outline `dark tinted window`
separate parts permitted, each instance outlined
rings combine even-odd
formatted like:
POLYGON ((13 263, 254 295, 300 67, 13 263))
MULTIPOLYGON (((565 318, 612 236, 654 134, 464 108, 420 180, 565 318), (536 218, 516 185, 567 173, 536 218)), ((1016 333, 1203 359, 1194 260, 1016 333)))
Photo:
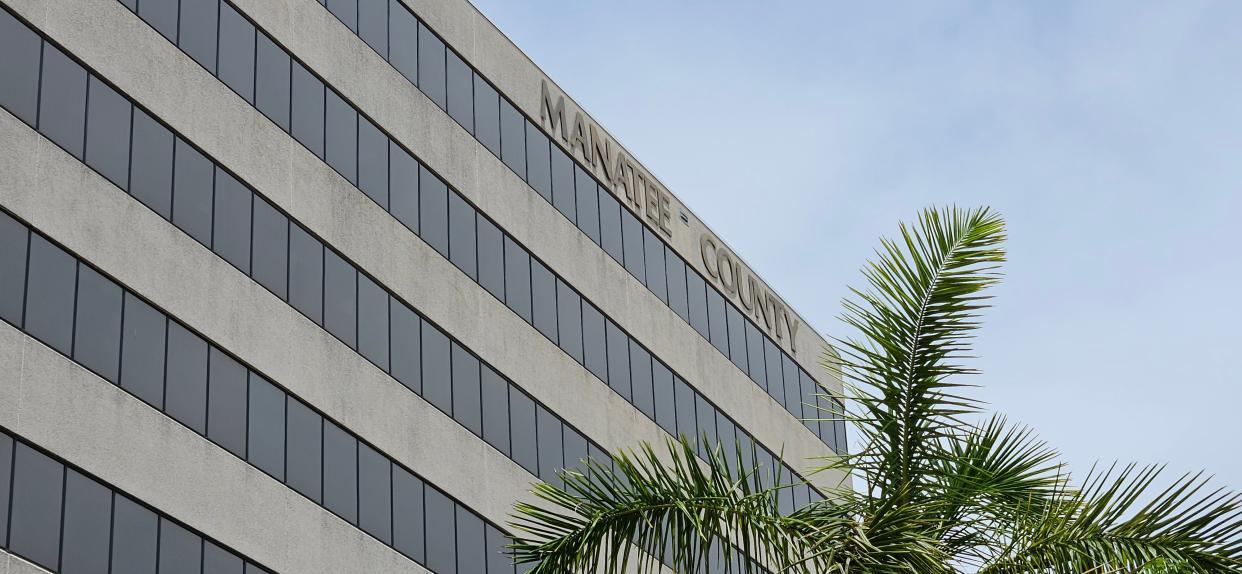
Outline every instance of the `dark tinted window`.
POLYGON ((117 383, 120 354, 120 342, 122 311, 122 290, 114 283, 83 264, 79 264, 74 348, 73 358, 113 383, 117 383))
POLYGON ((412 83, 417 84, 418 56, 417 21, 400 0, 390 0, 389 17, 389 35, 390 43, 389 62, 412 83))
MULTIPOLYGON (((29 233, 27 228, 0 211, 0 318, 10 321, 15 325, 22 326, 22 321, 26 276, 27 249, 29 233)), ((4 16, 0 15, 0 26, 4 16)))
POLYGON ((690 324, 705 338, 710 339, 709 323, 706 293, 706 285, 702 276, 692 269, 686 269, 689 315, 690 324))
POLYGON ((422 327, 422 360, 423 374, 422 381, 423 397, 447 414, 452 414, 452 396, 450 364, 450 343, 446 335, 436 327, 424 321, 422 327))
POLYGON ((133 112, 132 148, 129 191, 134 197, 166 219, 171 219, 174 138, 173 134, 142 111, 135 108, 133 112))
POLYGON ((131 115, 132 105, 115 91, 95 78, 92 78, 89 93, 89 106, 90 114, 87 120, 85 160, 88 164, 124 190, 128 185, 131 115))
POLYGON ((480 390, 480 362, 457 343, 452 343, 452 412, 455 420, 477 435, 482 436, 482 422, 480 390))
POLYGON ((388 31, 387 27, 388 11, 388 0, 358 0, 358 34, 362 39, 382 56, 387 56, 388 50, 388 31))
POLYGON ((59 463, 18 442, 15 447, 10 524, 10 535, 8 549, 54 571, 58 570, 58 553, 60 541, 62 490, 64 467, 59 463))
POLYGON ((408 388, 419 394, 422 392, 421 379, 421 320, 412 310, 390 298, 391 336, 391 375, 408 388))
POLYGON ((319 157, 324 158, 324 85, 300 64, 294 62, 292 66, 291 117, 292 134, 296 139, 319 157))
POLYGON ((79 159, 83 157, 83 150, 86 108, 87 72, 53 46, 45 43, 39 111, 39 131, 79 159))
POLYGON ((653 371, 653 391, 655 407, 655 419, 658 424, 673 436, 677 435, 677 427, 673 378, 672 372, 658 360, 654 360, 652 365, 653 371))
POLYGON ((299 492, 317 502, 321 502, 322 438, 322 417, 298 401, 288 397, 286 410, 287 424, 286 483, 299 492))
POLYGON ((514 566, 509 556, 507 547, 509 540, 501 531, 489 524, 486 528, 486 549, 487 565, 486 574, 513 574, 514 566))
POLYGON ((582 319, 584 350, 584 365, 602 381, 608 383, 605 318, 592 304, 582 301, 582 319))
POLYGON ((264 34, 258 34, 256 60, 256 92, 255 103, 257 108, 286 132, 290 126, 290 77, 291 63, 288 54, 264 34))
POLYGON ((695 397, 696 393, 682 380, 674 375, 674 390, 676 406, 677 432, 692 441, 697 440, 697 430, 698 426, 696 420, 695 397))
POLYGON ((539 470, 538 476, 545 481, 555 484, 560 484, 560 480, 556 476, 556 472, 563 467, 562 423, 558 418, 541 406, 537 406, 537 427, 539 470))
POLYGON ((393 474, 393 546, 407 556, 420 561, 424 559, 424 516, 423 507, 424 489, 422 481, 402 468, 394 466, 392 470, 393 474))
POLYGON ((390 213, 416 234, 419 230, 419 207, 418 178, 419 166, 417 161, 394 143, 390 143, 390 203, 389 207, 390 213))
POLYGON ((584 361, 581 315, 581 297, 563 282, 557 279, 556 284, 558 328, 559 332, 559 345, 563 350, 580 363, 584 361))
POLYGON ((722 413, 718 412, 716 416, 716 437, 720 444, 721 450, 730 471, 737 477, 738 468, 737 463, 736 426, 722 413))
POLYGON ((719 292, 711 288, 706 288, 710 338, 711 343, 719 350, 727 356, 729 354, 727 325, 725 315, 725 301, 719 292))
POLYGON ((95 481, 69 469, 65 478, 63 536, 60 571, 67 574, 78 573, 106 573, 108 569, 108 556, 111 532, 111 517, 112 491, 95 481))
POLYGON ((358 119, 356 110, 342 99, 332 90, 325 90, 326 105, 325 134, 325 160, 346 179, 352 183, 357 182, 357 129, 358 119))
POLYGON ((725 304, 729 346, 729 357, 744 373, 748 371, 745 325, 745 321, 740 312, 733 304, 725 304))
POLYGON ((609 319, 607 323, 607 345, 609 372, 608 382, 610 386, 628 401, 632 400, 630 375, 629 354, 629 337, 621 331, 619 327, 609 319))
POLYGON ((449 253, 448 236, 448 195, 446 184, 424 167, 420 167, 419 174, 420 222, 419 235, 438 252, 443 256, 448 257, 449 253))
POLYGON ((260 469, 283 481, 284 477, 285 441, 285 405, 286 397, 285 393, 260 376, 252 372, 250 376, 248 422, 248 460, 260 469))
POLYGON ((447 69, 447 110, 452 117, 469 132, 473 133, 474 129, 473 120, 473 72, 457 55, 451 51, 446 51, 447 69))
POLYGON ((605 251, 618 262, 624 262, 621 215, 623 210, 617 200, 609 193, 601 188, 599 195, 599 202, 601 245, 605 251))
POLYGON ((208 541, 204 541, 203 548, 203 569, 202 574, 243 574, 243 562, 240 558, 228 551, 223 549, 208 541))
POLYGON ((769 394, 775 399, 777 403, 783 405, 785 404, 783 376, 782 376, 780 360, 780 352, 771 340, 765 337, 763 340, 767 386, 769 394))
POLYGON ((500 98, 500 118, 502 159, 518 176, 526 180, 525 121, 521 115, 508 101, 500 98))
POLYGON ((646 283, 645 272, 646 268, 644 254, 645 248, 643 242, 643 226, 635 216, 627 209, 621 209, 621 215, 624 249, 624 261, 626 269, 642 283, 646 283))
MULTIPOLYGON (((124 304, 121 387, 158 408, 166 408, 167 413, 200 433, 204 430, 202 413, 205 407, 206 353, 205 343, 201 348, 201 364, 195 364, 202 370, 196 372, 203 393, 194 405, 201 415, 196 419, 187 417, 185 411, 187 406, 180 403, 182 397, 180 393, 165 405, 164 396, 165 382, 165 337, 167 320, 164 315, 130 294, 126 294, 124 304)), ((185 338, 179 332, 176 338, 170 338, 169 342, 176 346, 167 353, 168 360, 173 363, 168 370, 168 391, 175 394, 192 378, 187 367, 186 352, 182 349, 185 338)), ((185 332, 178 324, 175 329, 185 332)))
POLYGON ((0 104, 19 118, 32 125, 36 124, 36 114, 37 110, 41 39, 27 27, 11 16, 8 12, 0 11, 0 80, 0 104))
POLYGON ((552 202, 551 185, 551 171, 549 153, 550 140, 533 124, 527 121, 525 129, 527 160, 527 181, 546 201, 552 202))
POLYGON ((489 367, 484 365, 481 370, 481 397, 483 436, 486 441, 503 453, 508 455, 510 451, 509 438, 509 425, 508 384, 502 377, 489 367))
POLYGON ((505 267, 506 279, 505 284, 506 292, 505 303, 528 323, 532 320, 530 273, 530 258, 526 250, 505 236, 505 267))
POLYGON ((652 382, 652 359, 650 353, 640 347, 635 341, 631 341, 630 348, 630 363, 632 376, 633 402, 646 416, 654 420, 655 414, 654 392, 652 382))
POLYGON ((358 32, 358 12, 359 0, 327 0, 326 5, 331 13, 339 19, 352 31, 358 32))
POLYGON ((418 28, 418 87, 443 110, 446 106, 445 44, 420 22, 418 28))
POLYGON ((240 457, 245 459, 246 431, 247 369, 237 362, 212 346, 210 352, 209 365, 208 412, 207 430, 209 438, 240 457))
POLYGON ((358 348, 360 353, 383 370, 389 371, 389 295, 385 291, 366 276, 358 274, 358 348))
POLYGON ((767 390, 767 383, 764 354, 763 349, 763 337, 753 322, 747 319, 745 328, 746 333, 748 364, 748 371, 752 380, 756 381, 761 387, 767 390))
POLYGON ((479 517, 459 505, 456 510, 456 542, 458 573, 483 573, 486 567, 484 523, 479 517))
POLYGON ((712 449, 716 448, 717 441, 715 421, 715 409, 706 400, 702 395, 696 393, 695 398, 695 405, 697 424, 697 436, 701 438, 706 434, 706 445, 701 445, 700 452, 707 452, 703 449, 712 449))
POLYGON ((324 249, 324 327, 353 349, 356 345, 357 311, 356 305, 357 299, 357 270, 333 251, 324 249))
POLYGON ((178 44, 180 48, 208 70, 214 74, 216 67, 217 45, 217 19, 219 0, 182 0, 180 14, 180 38, 178 44))
MULTIPOLYGON (((8 435, 0 434, 0 540, 8 540, 7 532, 9 518, 10 502, 11 471, 12 453, 14 446, 12 439, 8 435)), ((5 14, 0 12, 0 22, 5 14)))
POLYGON ((588 458, 589 454, 588 442, 581 434, 567 426, 563 426, 562 431, 564 465, 566 469, 573 469, 585 472, 586 467, 584 460, 588 458))
POLYGON ((576 222, 576 194, 574 178, 574 165, 569 156, 556 145, 551 145, 552 195, 554 206, 572 222, 576 222))
POLYGON ((217 167, 215 197, 213 250, 245 273, 249 274, 250 264, 251 209, 253 201, 253 194, 232 176, 217 167))
POLYGON ((510 387, 509 399, 510 409, 510 425, 512 453, 512 459, 528 470, 533 474, 538 474, 538 454, 536 439, 536 406, 533 400, 514 387, 510 387))
POLYGON ((476 138, 495 155, 499 157, 501 153, 500 139, 499 101, 497 92, 481 76, 473 75, 474 89, 474 111, 475 133, 476 138))
POLYGON ((113 533, 111 563, 111 571, 139 574, 155 574, 156 568, 158 533, 158 518, 154 513, 123 496, 117 494, 114 498, 113 533))
POLYGON ((389 174, 388 157, 389 140, 373 123, 363 117, 358 119, 358 187, 384 209, 388 209, 388 178, 389 174))
POLYGON ((455 503, 434 488, 426 488, 425 493, 426 517, 427 567, 434 572, 454 572, 456 567, 455 536, 455 503))
POLYGON ((357 468, 357 440, 335 424, 325 421, 323 431, 323 503, 325 507, 339 515, 352 524, 357 524, 357 468))
POLYGON ((789 356, 781 352, 781 362, 785 386, 786 407, 793 416, 800 419, 804 417, 803 412, 803 401, 805 400, 801 390, 801 384, 799 380, 797 367, 789 356))
POLYGON ((29 250, 29 261, 25 329, 50 346, 68 355, 71 350, 75 277, 77 264, 73 257, 39 236, 31 234, 29 250))
POLYGON ((139 16, 172 42, 177 43, 178 0, 144 0, 138 8, 139 16))
POLYGON ((161 518, 160 522, 159 545, 159 574, 199 574, 201 566, 202 541, 200 537, 190 532, 176 524, 161 518))
POLYGON ((289 229, 289 289, 288 302, 316 323, 322 324, 323 319, 323 246, 318 240, 311 236, 299 226, 290 224, 289 229))
POLYGON ((531 264, 532 310, 534 326, 554 342, 558 341, 556 297, 556 279, 548 269, 540 262, 532 259, 531 264))
POLYGON ((457 192, 450 192, 448 196, 449 208, 449 241, 450 259, 456 266, 473 279, 477 278, 476 255, 476 233, 475 224, 476 214, 474 209, 457 192))
POLYGON ((255 280, 269 289, 282 299, 287 298, 288 266, 288 240, 289 226, 287 218, 266 201, 254 195, 253 212, 252 276, 255 280))
POLYGON ((211 247, 213 186, 213 177, 215 169, 211 161, 190 146, 183 139, 177 138, 175 146, 175 151, 173 217, 171 222, 204 245, 211 247))
POLYGON ((596 244, 600 244, 599 212, 597 183, 581 167, 574 165, 574 177, 576 194, 575 209, 577 225, 596 244))
POLYGON ((679 255, 669 252, 666 258, 667 281, 669 306, 683 319, 689 321, 689 308, 686 278, 686 265, 679 255))
POLYGON ((482 217, 477 217, 477 244, 478 270, 478 282, 501 301, 505 300, 504 247, 504 239, 502 233, 493 223, 482 217))
POLYGON ((249 102, 254 102, 255 55, 255 28, 227 3, 221 1, 220 6, 219 32, 218 77, 249 102))
POLYGON ((365 444, 360 444, 358 457, 359 497, 359 527, 387 544, 392 544, 391 461, 365 444))
POLYGON ((668 293, 666 275, 665 250, 663 242, 649 229, 644 227, 643 231, 644 237, 646 283, 649 289, 663 302, 668 303, 668 293))

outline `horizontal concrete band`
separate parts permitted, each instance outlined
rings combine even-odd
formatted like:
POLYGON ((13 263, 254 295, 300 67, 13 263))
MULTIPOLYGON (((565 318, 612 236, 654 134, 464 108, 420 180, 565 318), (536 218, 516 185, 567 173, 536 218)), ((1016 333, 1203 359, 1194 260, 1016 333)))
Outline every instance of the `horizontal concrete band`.
MULTIPOLYGON (((420 566, 209 441, 8 324, 0 322, 0 425, 210 537, 280 572, 428 572, 420 566)), ((8 562, 15 572, 42 571, 14 558, 8 562)))

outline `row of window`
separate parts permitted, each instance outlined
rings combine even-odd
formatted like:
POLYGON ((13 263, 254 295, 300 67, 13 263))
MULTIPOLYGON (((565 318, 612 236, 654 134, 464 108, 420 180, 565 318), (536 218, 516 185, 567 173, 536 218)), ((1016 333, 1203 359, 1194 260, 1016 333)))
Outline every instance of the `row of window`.
MULTIPOLYGON (((808 377, 784 351, 745 314, 705 280, 670 247, 627 209, 576 160, 552 143, 545 134, 411 12, 401 0, 320 0, 336 17, 425 94, 583 232, 688 323, 792 415, 800 419, 821 418, 821 410, 802 404, 815 402, 800 385, 800 377, 808 377)), ((844 424, 840 424, 827 433, 808 425, 834 452, 845 453, 844 424)))
POLYGON ((189 529, 184 525, 46 454, 19 438, 0 432, 0 546, 52 572, 62 573, 173 574, 267 574, 267 570, 189 529))
MULTIPOLYGON (((138 14, 317 155, 474 280, 658 423, 647 381, 630 381, 625 347, 637 347, 636 356, 641 365, 654 360, 622 331, 561 279, 332 90, 223 1, 213 0, 183 0, 184 5, 193 2, 218 3, 219 23, 204 19, 205 8, 180 7, 180 26, 176 26, 177 0, 148 0, 148 4, 162 4, 159 15, 140 7, 138 14), (188 33, 195 25, 220 30, 219 43, 255 41, 258 53, 227 64, 222 50, 196 48, 190 38, 208 37, 209 33, 188 33), (245 23, 245 38, 226 38, 224 20, 245 23), (264 78, 272 87, 271 91, 229 80, 233 78, 264 78), (605 331, 615 331, 618 341, 605 350, 605 331), (224 73, 238 66, 243 72, 224 73), (590 343, 600 343, 594 353, 590 343)), ((796 417, 806 419, 825 417, 821 412, 840 411, 836 402, 816 396, 817 386, 810 376, 678 257, 581 169, 573 174, 565 158, 554 179, 580 197, 604 203, 606 237, 616 236, 617 255, 624 251, 651 268, 649 276, 659 277, 674 309, 726 350, 732 340, 733 358, 757 380, 771 381, 769 392, 796 417)), ((844 422, 807 420, 806 425, 839 453, 844 451, 844 422)), ((440 51, 425 47, 419 54, 446 53, 443 45, 421 24, 415 28, 419 41, 440 51)), ((206 225, 195 237, 206 244, 206 225)), ((534 125, 527 125, 525 133, 539 134, 534 125)))

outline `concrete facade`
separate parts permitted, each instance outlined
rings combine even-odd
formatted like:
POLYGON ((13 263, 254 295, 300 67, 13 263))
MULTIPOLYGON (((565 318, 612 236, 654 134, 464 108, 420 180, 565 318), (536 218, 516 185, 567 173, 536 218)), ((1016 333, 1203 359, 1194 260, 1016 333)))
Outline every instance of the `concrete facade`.
MULTIPOLYGON (((15 220, 59 246, 339 425, 491 525, 503 527, 514 501, 530 499, 529 486, 541 477, 483 439, 284 300, 10 112, 0 111, 0 207, 15 220)), ((208 71, 119 0, 0 0, 9 11, 161 122, 384 288, 590 442, 608 451, 667 440, 667 431, 373 201, 341 174, 208 71)), ((228 4, 296 58, 563 280, 741 429, 801 473, 834 451, 611 257, 330 12, 314 0, 238 0, 228 4)), ((2 323, 0 338, 0 427, 276 572, 470 572, 460 557, 455 571, 414 559, 147 404, 11 323, 2 323)), ((467 1, 439 0, 404 4, 528 117, 538 120, 543 73, 467 1)), ((841 389, 816 363, 825 341, 802 319, 792 357, 824 387, 841 389)), ((698 252, 706 226, 678 201, 674 212, 691 214, 687 223, 678 222, 668 246, 705 274, 698 252)), ((822 493, 838 488, 844 477, 819 474, 810 480, 822 493)), ((35 571, 26 561, 5 553, 5 572, 35 571)))

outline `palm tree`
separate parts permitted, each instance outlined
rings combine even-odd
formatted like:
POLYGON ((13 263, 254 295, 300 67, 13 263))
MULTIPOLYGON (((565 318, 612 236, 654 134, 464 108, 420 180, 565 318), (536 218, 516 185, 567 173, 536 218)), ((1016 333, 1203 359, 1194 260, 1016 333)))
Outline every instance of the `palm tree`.
POLYGON ((516 562, 533 565, 533 573, 657 571, 661 563, 679 572, 751 570, 856 573, 982 573, 1242 572, 1242 495, 1209 487, 1207 478, 1196 473, 1165 481, 1161 467, 1109 466, 1075 482, 1051 448, 1027 429, 998 416, 987 416, 962 379, 976 371, 964 364, 988 296, 983 292, 998 281, 1005 237, 1004 221, 989 209, 953 209, 925 209, 914 225, 901 225, 899 240, 883 240, 876 259, 862 269, 869 288, 853 290, 841 317, 858 335, 835 341, 840 350, 826 349, 821 363, 844 380, 857 449, 853 454, 814 461, 817 470, 851 473, 854 483, 802 508, 782 513, 776 499, 789 480, 717 445, 701 458, 687 436, 658 449, 647 444, 613 454, 611 461, 587 461, 584 471, 563 473, 563 486, 535 485, 536 504, 517 503, 511 524, 520 532, 510 547, 516 562))

